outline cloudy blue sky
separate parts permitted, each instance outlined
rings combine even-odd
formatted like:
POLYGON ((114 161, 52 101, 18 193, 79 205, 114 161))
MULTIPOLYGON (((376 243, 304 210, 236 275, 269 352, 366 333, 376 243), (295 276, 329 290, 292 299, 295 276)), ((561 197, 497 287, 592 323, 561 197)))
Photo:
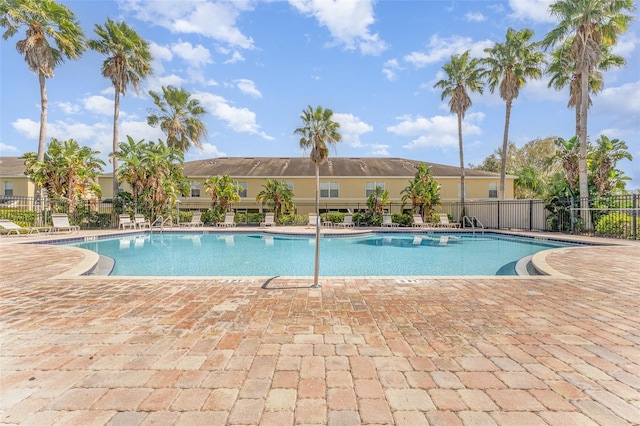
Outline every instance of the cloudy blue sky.
MULTIPOLYGON (((139 94, 129 90, 121 100, 120 135, 149 140, 163 139, 163 133, 145 124, 148 111, 153 105, 147 91, 160 91, 163 85, 181 86, 198 98, 208 111, 205 121, 209 135, 202 148, 187 151, 186 160, 228 156, 303 156, 293 130, 301 125, 300 114, 308 105, 333 109, 344 139, 330 155, 356 157, 400 157, 453 165, 459 164, 456 121, 433 84, 443 77, 442 66, 453 55, 469 50, 475 56, 483 56, 483 49, 504 40, 507 28, 532 28, 538 41, 555 25, 548 11, 549 0, 468 1, 314 0, 266 1, 242 0, 223 1, 83 0, 60 0, 75 13, 88 38, 95 38, 94 24, 104 24, 107 19, 124 20, 151 44, 154 75, 146 80, 139 94)), ((48 138, 74 139, 101 152, 105 160, 111 149, 114 88, 100 73, 103 57, 87 50, 80 60, 66 62, 58 67, 54 79, 48 79, 49 109, 48 138)), ((615 50, 627 59, 627 67, 606 73, 604 90, 594 98, 589 117, 589 134, 593 141, 601 134, 626 141, 635 160, 618 164, 633 180, 628 188, 640 188, 640 84, 639 23, 635 22, 615 50)), ((17 156, 37 149, 40 101, 37 76, 29 72, 14 44, 25 36, 24 31, 0 44, 1 78, 0 156, 17 156)), ((574 112, 566 107, 568 93, 547 89, 547 78, 528 83, 514 104, 509 139, 520 146, 531 140, 552 136, 571 137, 574 131, 574 112)), ((483 95, 474 95, 463 126, 465 162, 478 164, 502 143, 505 107, 499 96, 486 90, 483 95)))

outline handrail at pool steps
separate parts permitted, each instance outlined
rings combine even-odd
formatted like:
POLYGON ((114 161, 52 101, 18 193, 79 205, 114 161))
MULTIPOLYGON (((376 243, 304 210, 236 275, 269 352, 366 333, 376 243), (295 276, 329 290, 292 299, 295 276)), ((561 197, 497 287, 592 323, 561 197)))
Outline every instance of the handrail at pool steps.
POLYGON ((472 232, 475 233, 476 228, 481 228, 483 234, 484 232, 484 226, 476 216, 464 216, 463 219, 464 225, 468 224, 472 228, 472 232))
POLYGON ((164 226, 168 224, 170 227, 174 227, 173 226, 172 216, 170 215, 165 218, 162 217, 164 216, 158 215, 154 221, 152 223, 150 227, 150 232, 152 233, 154 229, 158 229, 162 232, 164 228, 164 226))

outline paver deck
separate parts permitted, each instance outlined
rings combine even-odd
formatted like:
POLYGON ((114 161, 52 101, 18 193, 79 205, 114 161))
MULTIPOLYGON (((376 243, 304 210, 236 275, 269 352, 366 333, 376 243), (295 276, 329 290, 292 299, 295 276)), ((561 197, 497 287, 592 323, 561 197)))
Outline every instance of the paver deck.
POLYGON ((0 423, 27 425, 152 425, 327 425, 389 424, 404 425, 640 425, 640 245, 562 249, 546 256, 547 265, 565 275, 543 277, 427 278, 420 282, 367 278, 321 279, 322 288, 310 289, 310 279, 272 279, 264 290, 265 279, 172 279, 60 276, 83 260, 83 253, 58 246, 1 244, 0 253, 0 423))

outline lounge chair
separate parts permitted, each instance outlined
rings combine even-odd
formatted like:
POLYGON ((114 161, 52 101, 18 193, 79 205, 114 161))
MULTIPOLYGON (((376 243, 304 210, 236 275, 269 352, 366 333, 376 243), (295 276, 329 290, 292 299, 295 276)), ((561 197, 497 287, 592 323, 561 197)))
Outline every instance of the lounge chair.
POLYGON ((52 213, 52 220, 53 226, 51 227, 51 231, 54 232, 66 231, 71 232, 79 232, 80 227, 76 225, 70 225, 68 215, 63 213, 52 213))
POLYGON ((422 216, 418 214, 414 214, 413 217, 413 222, 412 226, 418 228, 425 228, 432 227, 433 225, 429 223, 425 223, 422 218, 422 216))
POLYGON ((346 214, 344 217, 344 218, 342 223, 336 223, 335 226, 340 227, 353 227, 354 225, 353 221, 352 220, 352 215, 350 214, 346 214))
POLYGON ((260 227, 274 226, 275 224, 275 213, 271 212, 269 212, 265 214, 265 219, 264 221, 260 223, 260 227))
POLYGON ((225 218, 223 222, 219 222, 215 225, 218 227, 234 227, 236 226, 235 219, 235 213, 231 212, 227 212, 225 215, 225 218))
POLYGON ((137 225, 133 222, 128 214, 120 214, 119 217, 119 228, 126 229, 134 229, 137 225))
POLYGON ((384 214, 383 217, 383 221, 381 225, 383 227, 397 227, 400 225, 392 221, 392 216, 389 214, 384 214))
POLYGON ((23 227, 7 219, 0 219, 0 228, 1 228, 7 231, 7 235, 11 235, 12 232, 18 235, 29 235, 35 233, 40 233, 40 230, 49 231, 49 227, 23 227))
POLYGON ((446 213, 440 213, 439 216, 440 223, 438 225, 439 227, 450 228, 460 228, 460 224, 458 223, 454 223, 449 221, 448 216, 446 213))
POLYGON ((134 221, 135 227, 142 229, 143 228, 151 228, 151 223, 141 214, 135 214, 134 217, 134 221))
POLYGON ((203 222, 201 220, 201 212, 197 211, 195 212, 194 212, 191 218, 191 221, 189 222, 180 223, 180 226, 185 227, 192 227, 203 226, 203 222))
POLYGON ((307 227, 316 227, 317 225, 317 220, 318 218, 316 213, 309 213, 309 218, 307 227))

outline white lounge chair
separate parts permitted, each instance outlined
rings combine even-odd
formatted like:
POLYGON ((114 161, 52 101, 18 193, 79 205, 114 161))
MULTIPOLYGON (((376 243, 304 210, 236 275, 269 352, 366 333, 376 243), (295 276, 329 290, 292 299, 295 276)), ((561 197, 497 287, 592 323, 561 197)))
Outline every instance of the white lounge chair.
POLYGON ((269 212, 265 214, 265 219, 264 221, 260 223, 260 227, 275 226, 275 213, 271 212, 269 212))
POLYGON ((203 226, 203 222, 201 220, 201 212, 197 211, 195 212, 194 212, 191 218, 191 221, 189 222, 180 223, 180 226, 185 227, 194 227, 203 226))
POLYGON ((215 225, 218 227, 234 227, 236 226, 235 219, 235 213, 231 212, 227 212, 225 215, 225 218, 223 222, 219 222, 215 225))
POLYGON ((316 227, 317 225, 317 219, 318 217, 316 213, 309 213, 309 218, 307 227, 316 227))
POLYGON ((414 214, 413 217, 413 222, 412 226, 414 227, 421 228, 425 228, 432 227, 433 225, 429 223, 425 223, 422 218, 422 216, 418 214, 414 214))
POLYGON ((51 231, 54 232, 66 231, 71 232, 79 232, 80 227, 76 225, 70 225, 68 215, 63 213, 52 213, 52 220, 53 226, 51 227, 51 231))
POLYGON ((145 228, 151 228, 151 223, 141 214, 135 214, 134 217, 134 226, 140 229, 145 228))
POLYGON ((384 214, 383 217, 383 221, 381 225, 383 227, 397 227, 400 225, 392 221, 392 216, 389 214, 384 214))
POLYGON ((123 229, 134 229, 137 225, 133 222, 128 214, 120 214, 119 217, 119 228, 123 229))
POLYGON ((7 235, 11 235, 13 232, 17 235, 29 235, 35 233, 40 233, 40 230, 47 231, 49 230, 49 227, 23 227, 7 219, 0 219, 0 228, 1 228, 7 231, 7 235))
POLYGON ((460 224, 458 223, 453 223, 449 221, 448 216, 446 213, 440 213, 439 216, 440 223, 438 225, 439 227, 450 228, 460 228, 460 224))
POLYGON ((341 223, 336 223, 335 226, 340 227, 351 227, 355 226, 355 225, 352 220, 352 215, 350 214, 346 214, 344 217, 343 222, 341 223))

